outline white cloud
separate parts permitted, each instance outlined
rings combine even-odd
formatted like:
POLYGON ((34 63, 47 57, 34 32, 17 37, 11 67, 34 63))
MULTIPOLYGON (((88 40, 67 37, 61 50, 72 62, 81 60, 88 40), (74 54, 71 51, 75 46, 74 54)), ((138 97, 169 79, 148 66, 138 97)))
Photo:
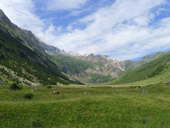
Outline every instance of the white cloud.
POLYGON ((60 27, 57 27, 57 32, 61 32, 62 30, 62 26, 58 26, 60 27))
POLYGON ((67 26, 66 30, 70 32, 71 30, 72 32, 73 27, 71 26, 67 26))
MULTIPOLYGON (((110 6, 99 9, 98 11, 79 20, 73 24, 70 24, 66 29, 60 26, 56 26, 50 25, 47 30, 44 30, 45 23, 39 18, 34 14, 35 7, 32 0, 1 0, 0 6, 11 20, 19 26, 33 31, 40 39, 49 44, 54 45, 58 47, 67 51, 67 52, 72 51, 77 52, 81 54, 87 54, 91 53, 100 54, 106 54, 110 55, 119 59, 131 59, 143 56, 150 53, 163 50, 170 48, 170 18, 165 18, 160 21, 150 25, 157 12, 153 13, 152 10, 155 7, 165 3, 165 0, 118 0, 110 6), (74 28, 74 25, 80 25, 87 26, 83 29, 74 28), (60 32, 64 29, 68 30, 64 33, 60 32)), ((62 0, 66 2, 64 5, 61 0, 56 0, 54 6, 50 9, 73 9, 81 7, 85 2, 87 0, 79 0, 71 1, 74 3, 68 4, 70 0, 62 0), (62 4, 59 8, 60 4, 62 4)))
POLYGON ((82 30, 75 29, 72 33, 66 33, 57 37, 56 45, 63 49, 67 51, 73 50, 78 52, 82 54, 92 53, 101 54, 112 54, 113 57, 117 57, 120 59, 130 59, 142 56, 149 53, 156 51, 163 50, 166 45, 170 44, 170 40, 168 36, 170 33, 169 26, 166 24, 170 21, 165 21, 167 22, 162 24, 160 23, 158 24, 159 28, 153 28, 149 24, 152 20, 154 18, 154 14, 151 10, 156 7, 166 2, 163 0, 159 0, 155 1, 155 0, 118 0, 110 7, 103 8, 92 14, 78 21, 81 24, 85 24, 88 26, 82 30))
POLYGON ((139 25, 142 26, 147 26, 149 23, 149 19, 147 17, 143 16, 139 17, 138 17, 134 19, 134 22, 139 25))
POLYGON ((49 10, 67 10, 78 9, 82 6, 88 1, 86 0, 48 0, 48 4, 47 5, 49 10))
POLYGON ((33 0, 1 0, 0 4, 0 8, 2 9, 12 22, 18 25, 19 27, 24 28, 30 30, 31 30, 35 33, 41 31, 42 31, 42 29, 44 25, 44 24, 37 16, 33 14, 34 10, 34 5, 32 1, 33 0))

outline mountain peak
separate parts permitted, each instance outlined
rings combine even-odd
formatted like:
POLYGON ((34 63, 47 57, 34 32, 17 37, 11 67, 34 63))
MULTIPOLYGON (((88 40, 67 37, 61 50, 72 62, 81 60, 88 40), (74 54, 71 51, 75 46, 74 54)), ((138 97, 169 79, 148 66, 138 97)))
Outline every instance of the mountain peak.
POLYGON ((0 23, 11 27, 11 23, 12 24, 10 20, 5 14, 1 8, 0 10, 0 23))
POLYGON ((3 15, 5 15, 3 11, 2 10, 1 8, 0 11, 0 16, 3 15))
POLYGON ((0 9, 0 17, 3 18, 1 17, 6 17, 7 19, 7 17, 3 11, 4 10, 0 9))

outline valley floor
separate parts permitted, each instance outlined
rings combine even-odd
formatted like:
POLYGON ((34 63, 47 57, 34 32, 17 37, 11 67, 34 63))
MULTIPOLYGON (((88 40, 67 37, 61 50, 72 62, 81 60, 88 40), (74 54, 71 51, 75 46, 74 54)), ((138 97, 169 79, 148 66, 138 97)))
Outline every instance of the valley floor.
POLYGON ((100 86, 79 86, 74 85, 60 86, 52 86, 52 88, 47 88, 46 86, 36 87, 25 87, 21 90, 15 91, 9 90, 9 86, 4 86, 0 85, 0 128, 37 128, 35 127, 44 128, 169 128, 170 124, 170 85, 164 85, 160 84, 158 85, 150 86, 138 88, 138 87, 131 88, 127 87, 118 87, 106 86, 108 87, 100 86), (26 93, 30 93, 35 94, 33 98, 29 100, 24 99, 23 96, 26 93), (50 93, 54 91, 58 91, 61 93, 58 95, 53 95, 50 93))

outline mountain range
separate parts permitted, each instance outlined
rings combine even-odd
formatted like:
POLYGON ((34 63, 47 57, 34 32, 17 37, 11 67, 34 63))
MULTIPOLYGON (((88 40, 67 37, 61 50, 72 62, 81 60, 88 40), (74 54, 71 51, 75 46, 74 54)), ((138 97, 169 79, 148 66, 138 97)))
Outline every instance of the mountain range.
MULTIPOLYGON (((146 56, 138 61, 127 60, 125 61, 120 61, 116 59, 110 58, 105 55, 96 55, 92 54, 86 55, 79 55, 70 53, 66 53, 65 51, 53 46, 46 44, 39 39, 30 31, 25 30, 20 28, 11 22, 1 9, 0 11, 0 83, 9 83, 13 81, 25 85, 34 85, 32 86, 43 84, 71 84, 94 83, 103 83, 110 82, 110 84, 120 84, 131 83, 157 77, 157 76, 165 73, 165 69, 169 70, 169 53, 159 52, 153 55, 146 56)), ((163 83, 164 82, 169 79, 164 79, 163 83)))
POLYGON ((92 54, 86 55, 75 55, 75 56, 68 54, 58 54, 60 55, 54 54, 52 56, 52 61, 56 63, 61 70, 65 73, 71 76, 76 79, 77 79, 86 83, 102 83, 106 82, 111 81, 117 78, 121 75, 130 70, 132 70, 141 66, 155 59, 161 55, 163 54, 163 52, 159 52, 153 55, 143 57, 141 60, 137 61, 125 60, 127 61, 120 61, 116 59, 110 58, 108 56, 104 55, 96 55, 92 54))

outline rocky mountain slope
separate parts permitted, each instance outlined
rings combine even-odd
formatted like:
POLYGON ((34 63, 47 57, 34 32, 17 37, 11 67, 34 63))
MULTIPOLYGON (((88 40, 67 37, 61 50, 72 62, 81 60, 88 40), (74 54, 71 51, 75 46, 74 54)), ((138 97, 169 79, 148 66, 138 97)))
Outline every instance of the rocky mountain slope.
POLYGON ((23 44, 33 50, 36 51, 36 50, 42 52, 40 53, 45 53, 44 49, 41 44, 41 41, 30 31, 25 30, 20 28, 11 22, 8 18, 1 9, 0 11, 0 20, 1 28, 2 30, 7 31, 11 34, 10 35, 16 38, 20 38, 22 40, 22 44, 23 44))
POLYGON ((62 71, 78 80, 88 83, 97 83, 109 81, 113 79, 118 77, 119 75, 123 73, 123 71, 117 67, 116 67, 115 63, 112 63, 112 60, 110 60, 106 58, 101 57, 101 59, 97 58, 100 56, 92 58, 91 59, 91 55, 87 56, 88 57, 82 56, 77 56, 59 55, 53 55, 52 58, 53 61, 60 67, 62 71))
POLYGON ((59 48, 49 45, 45 44, 46 43, 41 42, 41 44, 46 53, 52 55, 65 55, 66 54, 64 50, 60 50, 59 48))
POLYGON ((104 55, 95 55, 93 54, 81 56, 77 55, 75 56, 67 54, 59 55, 52 55, 52 60, 60 67, 62 71, 71 76, 81 81, 88 83, 96 83, 107 82, 113 80, 117 78, 124 73, 129 70, 130 70, 134 69, 155 59, 164 53, 156 53, 156 54, 148 56, 143 57, 141 60, 137 61, 133 61, 129 60, 125 61, 120 61, 116 59, 109 58, 108 56, 104 55))
POLYGON ((0 12, 0 79, 6 82, 11 81, 15 81, 19 83, 30 85, 49 84, 54 84, 59 83, 64 84, 75 83, 78 81, 71 80, 59 70, 59 69, 52 61, 47 58, 50 55, 47 55, 45 51, 41 41, 39 41, 37 37, 32 34, 32 32, 21 29, 12 23, 11 22, 5 15, 1 9, 0 12))

